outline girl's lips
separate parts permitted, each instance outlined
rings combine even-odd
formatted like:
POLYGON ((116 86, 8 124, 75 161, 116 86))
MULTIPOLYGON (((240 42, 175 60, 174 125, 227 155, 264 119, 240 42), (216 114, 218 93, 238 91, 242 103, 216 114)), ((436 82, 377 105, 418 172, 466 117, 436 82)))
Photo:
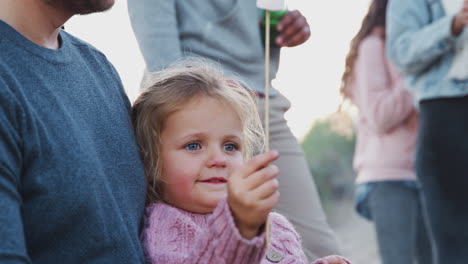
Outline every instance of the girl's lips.
POLYGON ((204 180, 200 181, 204 183, 218 184, 227 183, 227 179, 226 179, 222 177, 214 177, 204 180))

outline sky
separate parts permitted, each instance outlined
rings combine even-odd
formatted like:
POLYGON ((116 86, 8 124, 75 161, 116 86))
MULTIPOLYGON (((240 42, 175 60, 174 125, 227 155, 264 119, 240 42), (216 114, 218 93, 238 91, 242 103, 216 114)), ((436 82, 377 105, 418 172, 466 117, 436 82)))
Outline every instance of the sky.
MULTIPOLYGON (((350 41, 357 31, 368 6, 369 0, 327 0, 323 1, 313 0, 286 0, 289 9, 298 9, 305 15, 310 25, 311 37, 307 42, 298 47, 282 49, 280 68, 273 85, 291 101, 292 107, 286 114, 286 118, 294 135, 300 140, 306 135, 315 120, 322 118, 336 111, 341 99, 339 95, 340 80, 344 67, 345 57, 348 51, 350 41)), ((145 65, 130 24, 127 9, 127 2, 123 0, 116 0, 114 7, 107 12, 82 16, 75 16, 65 24, 66 30, 101 50, 113 64, 119 73, 130 100, 133 101, 138 96, 140 82, 145 65)))

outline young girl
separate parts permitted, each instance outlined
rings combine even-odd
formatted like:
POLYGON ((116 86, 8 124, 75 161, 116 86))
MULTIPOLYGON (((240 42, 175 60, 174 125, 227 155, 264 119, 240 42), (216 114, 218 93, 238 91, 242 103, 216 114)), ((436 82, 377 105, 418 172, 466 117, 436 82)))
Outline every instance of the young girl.
MULTIPOLYGON (((255 103, 247 89, 235 80, 225 78, 220 70, 203 62, 189 62, 154 74, 147 82, 147 88, 136 101, 133 108, 135 130, 148 182, 148 204, 141 238, 148 263, 307 263, 302 249, 300 238, 290 223, 282 216, 271 212, 279 198, 277 176, 278 168, 269 163, 278 158, 278 153, 273 151, 257 155, 251 159, 252 155, 259 152, 263 144, 263 134, 255 103), (269 215, 271 229, 271 241, 267 252, 265 252, 265 223, 269 215)), ((349 263, 346 259, 336 256, 330 256, 315 263, 349 263)))
POLYGON ((351 48, 346 61, 346 70, 343 76, 343 95, 359 108, 359 119, 357 123, 357 141, 354 159, 354 166, 357 173, 356 206, 358 213, 375 223, 381 259, 383 264, 394 263, 404 264, 419 263, 432 264, 431 247, 424 220, 419 190, 414 169, 414 154, 417 130, 417 114, 412 101, 412 96, 406 89, 401 75, 387 58, 385 50, 385 17, 388 0, 372 0, 367 14, 358 33, 351 43, 351 48))

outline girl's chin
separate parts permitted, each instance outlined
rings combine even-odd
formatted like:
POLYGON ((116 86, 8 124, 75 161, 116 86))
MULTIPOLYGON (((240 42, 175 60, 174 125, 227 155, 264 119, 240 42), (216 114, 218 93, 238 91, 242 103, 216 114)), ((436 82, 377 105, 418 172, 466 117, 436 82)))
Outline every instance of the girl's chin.
POLYGON ((199 214, 208 214, 213 212, 216 208, 221 200, 225 198, 227 194, 225 190, 217 192, 212 192, 208 194, 189 197, 185 197, 184 199, 168 199, 168 197, 165 197, 164 202, 169 204, 173 206, 188 212, 199 214))
POLYGON ((226 195, 227 194, 225 194, 221 195, 212 197, 207 201, 206 201, 201 205, 200 206, 196 213, 205 214, 211 213, 215 210, 219 203, 226 195))

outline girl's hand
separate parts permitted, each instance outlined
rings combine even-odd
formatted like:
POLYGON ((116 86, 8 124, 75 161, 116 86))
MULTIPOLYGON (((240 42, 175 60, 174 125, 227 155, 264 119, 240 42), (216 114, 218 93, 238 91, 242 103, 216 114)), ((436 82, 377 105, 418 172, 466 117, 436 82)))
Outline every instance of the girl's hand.
POLYGON ((269 163, 277 159, 280 155, 275 151, 269 152, 257 155, 233 173, 228 180, 228 196, 227 200, 234 216, 235 221, 240 233, 244 238, 249 239, 253 238, 258 234, 260 229, 266 222, 268 215, 275 206, 279 200, 278 183, 276 179, 280 170, 274 165, 269 165, 269 163))
POLYGON ((452 26, 452 31, 453 35, 458 36, 468 24, 468 0, 464 0, 462 8, 456 14, 453 19, 452 26))
POLYGON ((340 256, 332 255, 331 255, 314 261, 312 264, 350 264, 352 263, 348 260, 340 256))

